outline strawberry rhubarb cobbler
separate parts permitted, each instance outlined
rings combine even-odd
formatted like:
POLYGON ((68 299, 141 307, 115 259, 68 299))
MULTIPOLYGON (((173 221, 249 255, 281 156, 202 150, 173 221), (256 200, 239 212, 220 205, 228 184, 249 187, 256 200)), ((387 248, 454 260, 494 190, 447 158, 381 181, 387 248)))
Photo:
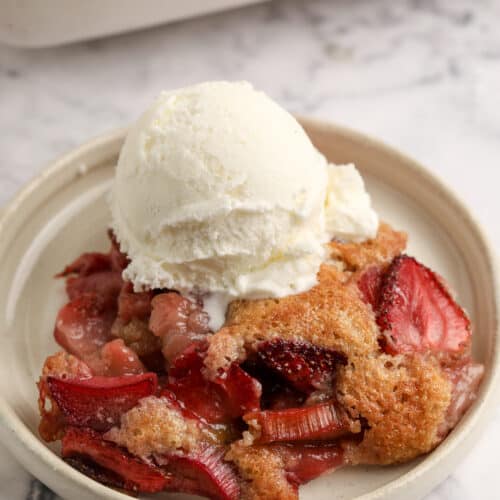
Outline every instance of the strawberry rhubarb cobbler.
POLYGON ((46 359, 39 382, 40 434, 47 441, 62 440, 61 456, 68 464, 100 483, 133 494, 167 491, 192 493, 216 499, 297 499, 300 485, 337 468, 357 464, 392 464, 408 461, 435 448, 454 427, 474 400, 484 369, 471 358, 471 323, 441 276, 405 253, 406 235, 377 220, 355 167, 328 165, 293 118, 247 84, 215 82, 163 94, 128 135, 120 157, 110 203, 113 217, 109 253, 84 253, 57 276, 65 279, 68 301, 57 314, 54 335, 62 350, 46 359))

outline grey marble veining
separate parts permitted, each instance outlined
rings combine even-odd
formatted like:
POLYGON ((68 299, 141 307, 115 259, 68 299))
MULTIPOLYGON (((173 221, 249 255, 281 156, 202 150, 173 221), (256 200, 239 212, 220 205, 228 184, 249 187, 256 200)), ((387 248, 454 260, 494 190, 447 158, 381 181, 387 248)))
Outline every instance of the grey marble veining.
MULTIPOLYGON (((377 136, 421 161, 457 191, 485 226, 495 246, 500 246, 498 187, 500 179, 500 1, 490 0, 330 0, 284 0, 110 38, 59 48, 27 51, 0 46, 0 205, 8 201, 19 188, 51 160, 97 134, 133 121, 161 89, 212 79, 248 79, 294 112, 325 118, 377 136)), ((499 499, 498 448, 500 441, 500 410, 481 440, 450 478, 429 495, 428 500, 499 499)), ((1 449, 0 498, 16 500, 24 498, 52 500, 51 494, 32 479, 1 449)))

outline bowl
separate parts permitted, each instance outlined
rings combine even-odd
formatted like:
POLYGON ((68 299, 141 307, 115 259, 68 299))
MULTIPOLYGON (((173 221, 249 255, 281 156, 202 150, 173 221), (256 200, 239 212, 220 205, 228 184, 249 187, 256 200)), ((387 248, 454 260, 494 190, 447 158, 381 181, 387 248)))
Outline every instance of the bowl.
MULTIPOLYGON (((83 251, 107 249, 106 228, 110 218, 105 199, 126 130, 118 130, 87 143, 52 164, 18 194, 6 208, 0 221, 0 436, 5 444, 24 467, 64 498, 86 500, 98 498, 124 500, 130 497, 95 482, 73 469, 58 457, 58 445, 47 445, 38 437, 37 380, 45 358, 57 350, 52 333, 57 310, 65 302, 64 285, 52 277, 83 251)), ((448 475, 460 459, 476 441, 484 423, 496 406, 496 383, 500 377, 498 359, 500 354, 498 271, 493 254, 481 229, 461 202, 426 169, 407 157, 373 139, 338 126, 303 118, 301 122, 314 143, 334 163, 355 163, 363 175, 374 204, 381 217, 395 227, 406 230, 410 236, 408 251, 442 274, 457 292, 459 301, 469 313, 474 325, 474 355, 485 367, 485 374, 477 400, 456 428, 435 451, 410 463, 398 466, 346 468, 321 477, 301 488, 301 499, 419 499, 448 475)), ((172 498, 167 493, 156 495, 157 499, 172 498)))

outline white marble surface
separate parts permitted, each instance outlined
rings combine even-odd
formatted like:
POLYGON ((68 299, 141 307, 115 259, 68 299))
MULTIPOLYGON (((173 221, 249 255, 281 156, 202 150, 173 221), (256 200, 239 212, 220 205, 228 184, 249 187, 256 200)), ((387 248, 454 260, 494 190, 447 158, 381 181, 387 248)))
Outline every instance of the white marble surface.
MULTIPOLYGON (((97 134, 132 121, 160 90, 208 79, 249 79, 292 111, 332 120, 376 136, 408 153, 431 169, 457 191, 485 227, 495 247, 500 246, 499 205, 500 164, 500 1, 413 0, 395 2, 391 0, 323 1, 279 1, 122 36, 55 49, 25 51, 0 46, 0 205, 8 201, 19 187, 55 157, 97 134)), ((500 435, 500 407, 484 436, 450 478, 427 497, 432 500, 499 499, 500 495, 499 455, 500 435)), ((53 496, 36 484, 0 448, 0 498, 15 500, 25 497, 48 500, 53 496)))

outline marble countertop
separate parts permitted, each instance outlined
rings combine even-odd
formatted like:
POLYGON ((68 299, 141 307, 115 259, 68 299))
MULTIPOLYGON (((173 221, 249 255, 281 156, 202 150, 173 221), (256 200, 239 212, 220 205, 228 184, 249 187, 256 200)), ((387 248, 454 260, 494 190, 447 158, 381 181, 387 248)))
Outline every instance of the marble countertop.
MULTIPOLYGON (((413 156, 449 184, 459 194, 486 229, 495 247, 500 247, 499 205, 500 163, 500 2, 492 0, 465 1, 459 0, 356 0, 283 0, 106 39, 58 48, 27 51, 0 46, 0 149, 3 159, 0 163, 0 205, 6 203, 23 184, 57 156, 98 134, 133 121, 160 90, 209 79, 248 79, 291 111, 331 120, 375 136, 413 156)), ((432 500, 494 499, 500 490, 498 447, 500 440, 500 407, 483 437, 453 474, 427 497, 432 500)), ((15 500, 25 498, 51 500, 55 497, 0 449, 0 498, 15 500)))

